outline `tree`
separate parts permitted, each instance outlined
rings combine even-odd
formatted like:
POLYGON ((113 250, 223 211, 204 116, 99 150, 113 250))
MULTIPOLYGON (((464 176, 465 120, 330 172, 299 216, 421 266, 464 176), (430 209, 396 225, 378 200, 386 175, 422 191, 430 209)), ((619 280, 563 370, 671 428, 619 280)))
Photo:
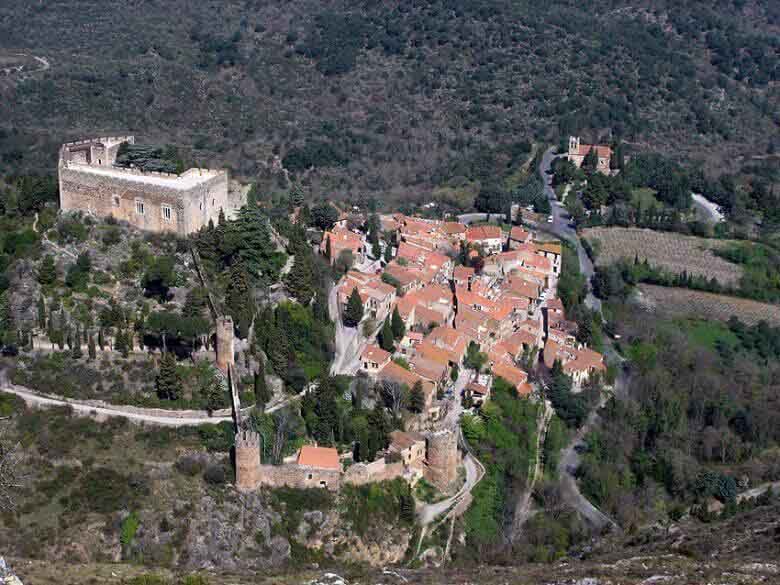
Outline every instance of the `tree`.
POLYGON ((47 321, 46 318, 46 306, 44 297, 40 294, 38 301, 37 308, 37 312, 38 326, 41 331, 45 330, 47 321))
POLYGON ((57 279, 57 271, 54 259, 51 255, 45 255, 40 266, 38 274, 38 280, 42 286, 49 286, 54 284, 57 279))
POLYGON ((88 355, 90 360, 96 359, 96 350, 94 336, 90 332, 88 340, 88 355))
POLYGON ((346 308, 344 312, 343 319, 344 325, 348 327, 356 327, 362 319, 364 314, 364 310, 363 303, 360 297, 357 287, 354 287, 349 297, 346 308))
POLYGON ((311 211, 312 219, 315 226, 325 231, 331 229, 339 217, 339 213, 337 209, 328 202, 323 202, 314 206, 311 211))
POLYGON ((285 285, 293 297, 300 303, 307 306, 311 301, 315 293, 315 287, 313 271, 310 255, 307 250, 302 250, 295 255, 295 260, 292 268, 285 278, 285 285))
POLYGON ((215 410, 222 408, 225 402, 225 390, 223 387, 220 379, 215 376, 205 384, 201 391, 205 407, 210 416, 215 410))
POLYGON ((391 262, 393 258, 393 254, 392 249, 393 247, 391 242, 387 240, 384 252, 384 259, 386 263, 390 263, 391 262))
POLYGON ((399 340, 403 338, 405 334, 405 325, 396 305, 393 311, 392 316, 392 320, 391 325, 394 339, 399 340))
POLYGON ((450 378, 452 382, 456 382, 458 378, 460 373, 458 364, 455 364, 451 369, 450 374, 450 378))
POLYGON ((268 388, 265 378, 265 370, 264 361, 260 358, 258 368, 254 375, 254 390, 256 405, 260 410, 264 410, 265 406, 271 399, 271 394, 268 388))
POLYGON ((386 351, 391 353, 394 351, 393 338, 393 332, 392 328, 390 324, 390 319, 388 318, 384 321, 382 329, 379 336, 380 343, 380 347, 386 351))
POLYGON ((154 258, 146 270, 142 278, 142 286, 144 287, 146 296, 156 298, 165 303, 169 298, 169 289, 177 284, 177 276, 175 270, 175 258, 168 256, 162 256, 154 258))
POLYGON ((163 400, 169 400, 174 401, 180 399, 182 394, 182 384, 177 369, 176 359, 173 353, 165 352, 161 358, 156 383, 158 397, 163 400))
POLYGON ((595 173, 598 165, 598 156, 595 148, 591 148, 585 156, 583 160, 581 168, 587 173, 595 173))
POLYGON ((287 336, 283 330, 276 324, 272 323, 268 335, 265 350, 275 374, 284 379, 287 377, 290 353, 287 336))
POLYGON ((400 417, 401 411, 407 401, 408 395, 408 387, 402 384, 389 380, 383 380, 378 383, 378 393, 383 399, 386 406, 391 409, 393 414, 396 418, 400 417))
POLYGON ((227 287, 225 304, 227 312, 233 319, 240 338, 245 339, 248 335, 250 325, 254 316, 254 305, 249 280, 249 276, 242 263, 237 263, 232 266, 230 272, 230 280, 227 287))
POLYGON ((330 262, 332 259, 332 249, 331 238, 329 234, 328 236, 326 236, 325 256, 330 262))
POLYGON ((81 347, 81 341, 82 341, 80 329, 77 323, 73 340, 72 355, 73 359, 79 359, 84 356, 81 347))
POLYGON ((473 369, 479 372, 487 361, 487 355, 480 351, 480 346, 471 340, 467 348, 467 353, 463 364, 469 369, 473 369))
POLYGON ((101 327, 98 331, 98 345, 102 352, 105 348, 105 333, 103 328, 101 327))
POLYGON ((414 413, 420 413, 423 411, 425 404, 425 397, 421 380, 417 380, 410 391, 408 403, 408 409, 414 413))
POLYGON ((353 253, 349 250, 342 250, 339 254, 335 261, 334 266, 334 271, 338 274, 345 274, 353 267, 355 260, 353 253))

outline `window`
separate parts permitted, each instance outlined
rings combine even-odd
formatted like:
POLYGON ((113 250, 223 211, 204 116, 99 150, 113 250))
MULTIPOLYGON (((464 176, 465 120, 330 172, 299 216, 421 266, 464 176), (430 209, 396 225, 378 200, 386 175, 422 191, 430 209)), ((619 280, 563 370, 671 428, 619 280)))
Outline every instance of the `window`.
POLYGON ((114 195, 113 198, 113 206, 116 207, 120 207, 120 202, 121 204, 120 198, 118 195, 114 195))
POLYGON ((309 475, 308 473, 307 479, 309 480, 313 479, 313 475, 310 473, 309 475))
POLYGON ((144 215, 145 209, 144 202, 140 200, 135 200, 136 213, 140 215, 144 215))
POLYGON ((215 199, 212 199, 212 206, 216 205, 215 204, 215 199))
POLYGON ((172 219, 172 211, 171 207, 167 205, 163 205, 161 208, 162 216, 163 220, 166 221, 170 222, 172 219))
POLYGON ((327 482, 323 480, 322 479, 319 483, 320 487, 325 487, 327 486, 327 482))

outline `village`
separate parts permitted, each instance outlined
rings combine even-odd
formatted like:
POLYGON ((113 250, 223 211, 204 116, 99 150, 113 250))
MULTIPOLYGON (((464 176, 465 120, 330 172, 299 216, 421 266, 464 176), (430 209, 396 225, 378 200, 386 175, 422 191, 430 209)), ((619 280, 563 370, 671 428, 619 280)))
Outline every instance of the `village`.
POLYGON ((324 233, 318 250, 333 264, 353 264, 333 288, 332 318, 338 323, 337 352, 331 373, 369 378, 374 384, 391 386, 405 396, 422 391, 420 414, 406 420, 406 430, 391 432, 389 448, 372 463, 352 463, 350 453, 340 455, 336 448, 306 445, 281 466, 259 465, 257 437, 240 432, 236 441, 238 489, 251 490, 263 485, 338 489, 341 483, 361 484, 401 477, 413 484, 423 477, 445 494, 460 493, 476 480, 467 476, 465 487, 456 482, 466 455, 459 424, 462 412, 474 412, 490 400, 491 388, 498 379, 509 385, 520 399, 545 402, 542 379, 531 372, 552 369, 557 361, 577 392, 593 377, 606 371, 604 357, 576 340, 577 324, 566 318, 563 304, 556 292, 562 265, 562 243, 528 227, 513 225, 506 231, 499 225, 484 223, 477 225, 407 216, 399 213, 378 215, 379 227, 389 243, 373 245, 368 234, 348 226, 355 219, 343 212, 333 227, 324 233), (351 315, 356 304, 361 307, 359 319, 351 315))

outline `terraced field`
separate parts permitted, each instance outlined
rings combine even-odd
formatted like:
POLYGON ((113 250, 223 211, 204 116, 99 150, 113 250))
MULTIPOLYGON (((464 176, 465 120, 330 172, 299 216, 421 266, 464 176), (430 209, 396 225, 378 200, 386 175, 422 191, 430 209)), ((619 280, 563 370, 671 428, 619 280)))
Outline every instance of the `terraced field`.
POLYGON ((713 277, 723 285, 736 285, 742 274, 742 268, 717 256, 711 250, 729 246, 731 241, 704 238, 638 228, 598 227, 584 230, 582 235, 592 243, 600 241, 600 251, 596 260, 598 266, 609 265, 623 258, 633 259, 637 257, 641 260, 647 259, 651 265, 663 268, 676 274, 686 271, 690 274, 709 278, 713 277))
POLYGON ((780 326, 780 306, 735 297, 704 292, 681 288, 639 284, 638 289, 637 301, 646 308, 660 312, 673 317, 696 317, 704 319, 726 321, 733 315, 748 325, 753 325, 764 319, 771 325, 780 326))

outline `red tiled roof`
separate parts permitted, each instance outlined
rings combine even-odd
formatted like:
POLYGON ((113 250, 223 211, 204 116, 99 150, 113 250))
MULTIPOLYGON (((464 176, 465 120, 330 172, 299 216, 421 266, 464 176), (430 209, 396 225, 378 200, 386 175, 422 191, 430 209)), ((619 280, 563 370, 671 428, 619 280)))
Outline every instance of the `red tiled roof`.
POLYGON ((366 346, 361 355, 361 360, 375 362, 381 364, 390 358, 391 354, 383 349, 373 344, 371 344, 366 346))
POLYGON ((498 226, 493 226, 489 225, 487 226, 469 227, 466 231, 466 237, 468 241, 479 241, 491 239, 499 239, 502 237, 501 230, 498 226))
POLYGON ((298 457, 298 464, 318 468, 340 470, 341 466, 339 459, 338 451, 334 448, 328 448, 309 445, 305 445, 301 447, 298 457))

